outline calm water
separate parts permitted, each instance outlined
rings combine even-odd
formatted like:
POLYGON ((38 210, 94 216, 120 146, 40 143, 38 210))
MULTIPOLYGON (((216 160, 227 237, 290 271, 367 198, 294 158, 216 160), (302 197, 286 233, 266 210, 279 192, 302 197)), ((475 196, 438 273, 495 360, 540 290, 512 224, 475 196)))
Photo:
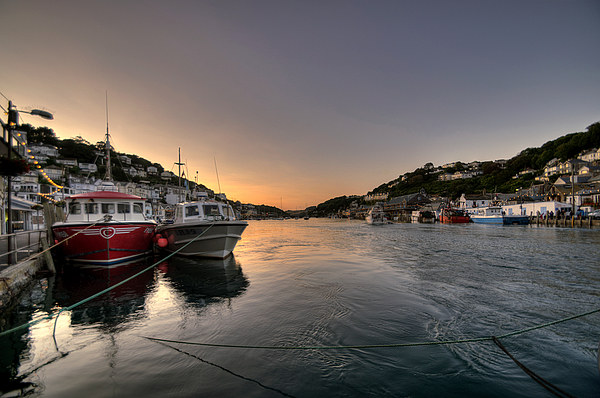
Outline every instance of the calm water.
MULTIPOLYGON (((599 230, 499 226, 400 224, 373 227, 357 221, 315 220, 251 221, 232 258, 225 261, 171 259, 126 285, 60 316, 54 341, 52 337, 53 322, 42 322, 23 332, 0 338, 0 383, 2 395, 15 396, 20 392, 50 397, 211 396, 275 397, 279 396, 514 397, 550 396, 548 392, 538 385, 491 342, 422 347, 300 351, 204 347, 147 340, 144 336, 193 342, 242 345, 329 346, 426 342, 498 335, 600 308, 600 234, 599 230)), ((509 351, 531 369, 569 393, 581 397, 600 397, 600 378, 597 355, 600 332, 600 313, 502 340, 509 351)), ((130 268, 122 267, 106 272, 65 270, 62 276, 40 279, 14 312, 3 314, 4 322, 14 326, 76 302, 134 273, 130 268)))

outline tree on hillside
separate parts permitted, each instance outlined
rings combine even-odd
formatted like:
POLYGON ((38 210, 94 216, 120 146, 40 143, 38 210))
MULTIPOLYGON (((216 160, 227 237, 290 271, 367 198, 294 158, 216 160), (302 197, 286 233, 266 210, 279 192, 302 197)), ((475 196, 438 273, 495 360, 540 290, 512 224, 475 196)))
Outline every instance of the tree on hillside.
POLYGON ((61 141, 59 151, 60 155, 65 158, 73 158, 77 159, 82 162, 91 163, 95 161, 96 154, 93 146, 92 146, 80 137, 76 137, 75 139, 66 139, 61 141))
POLYGON ((38 127, 34 128, 29 124, 24 124, 19 126, 19 130, 27 132, 27 140, 29 145, 34 143, 51 145, 58 147, 60 143, 53 130, 47 127, 38 127))

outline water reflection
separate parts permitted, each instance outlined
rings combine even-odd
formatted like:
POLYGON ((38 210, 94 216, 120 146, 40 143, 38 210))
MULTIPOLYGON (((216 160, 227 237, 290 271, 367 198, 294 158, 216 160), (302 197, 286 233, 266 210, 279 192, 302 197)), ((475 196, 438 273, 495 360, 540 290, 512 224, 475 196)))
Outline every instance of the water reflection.
MULTIPOLYGON (((127 282, 72 310, 71 317, 71 325, 99 323, 108 328, 122 326, 136 314, 142 315, 147 294, 155 284, 154 270, 150 269, 127 282)), ((137 262, 121 265, 117 267, 66 267, 57 279, 53 293, 56 305, 63 308, 72 305, 90 297, 97 293, 117 284, 149 267, 152 263, 152 257, 137 262)))
POLYGON ((242 294, 249 287, 249 282, 243 274, 240 266, 233 255, 225 259, 201 259, 176 256, 158 265, 158 270, 162 272, 173 288, 191 307, 204 307, 211 303, 233 298, 242 294))

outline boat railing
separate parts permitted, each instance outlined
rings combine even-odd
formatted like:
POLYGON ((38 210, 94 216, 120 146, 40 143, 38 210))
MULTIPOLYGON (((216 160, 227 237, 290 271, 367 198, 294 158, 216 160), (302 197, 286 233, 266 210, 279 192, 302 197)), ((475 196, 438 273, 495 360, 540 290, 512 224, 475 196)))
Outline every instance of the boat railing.
POLYGON ((30 257, 41 251, 42 243, 42 239, 46 239, 46 230, 40 229, 41 230, 24 231, 8 234, 0 235, 0 270, 14 264, 25 261, 30 257))

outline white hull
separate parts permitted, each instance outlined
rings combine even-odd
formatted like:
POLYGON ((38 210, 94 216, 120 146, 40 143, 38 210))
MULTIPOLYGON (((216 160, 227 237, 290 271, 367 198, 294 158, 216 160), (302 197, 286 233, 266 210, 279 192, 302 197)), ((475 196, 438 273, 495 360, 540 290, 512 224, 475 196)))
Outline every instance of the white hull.
POLYGON ((168 244, 165 250, 172 252, 178 251, 177 254, 185 256, 207 257, 214 258, 226 258, 231 254, 248 224, 244 221, 218 221, 212 222, 203 221, 195 223, 190 222, 175 224, 170 224, 159 226, 158 231, 163 237, 167 239, 168 244))

